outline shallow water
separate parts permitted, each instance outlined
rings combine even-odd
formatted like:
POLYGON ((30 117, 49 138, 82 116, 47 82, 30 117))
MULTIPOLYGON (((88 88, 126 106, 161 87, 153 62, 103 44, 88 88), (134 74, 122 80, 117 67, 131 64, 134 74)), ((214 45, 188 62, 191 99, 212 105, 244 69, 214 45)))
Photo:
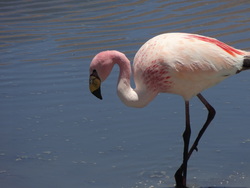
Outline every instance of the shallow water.
MULTIPOLYGON (((173 176, 181 161, 183 143, 181 137, 184 126, 184 103, 180 96, 161 94, 145 109, 136 109, 125 107, 116 96, 117 66, 103 86, 104 101, 99 101, 88 92, 88 67, 93 56, 101 50, 114 49, 124 52, 131 60, 141 44, 153 36, 165 32, 192 32, 215 37, 240 49, 250 50, 250 2, 246 0, 217 1, 213 0, 190 1, 178 0, 160 0, 156 1, 138 0, 119 1, 111 0, 103 1, 99 0, 83 1, 72 0, 56 1, 0 1, 0 8, 0 66, 0 116, 1 120, 0 133, 0 186, 7 188, 38 188, 51 187, 97 188, 101 187, 118 188, 134 188, 173 187, 175 182, 173 176)), ((217 116, 207 131, 199 146, 199 152, 193 154, 189 164, 188 183, 190 187, 218 186, 223 187, 250 187, 250 113, 249 109, 250 103, 250 72, 246 71, 204 92, 205 96, 217 110, 217 116)), ((206 111, 196 98, 191 103, 192 136, 195 136, 206 117, 206 111)))

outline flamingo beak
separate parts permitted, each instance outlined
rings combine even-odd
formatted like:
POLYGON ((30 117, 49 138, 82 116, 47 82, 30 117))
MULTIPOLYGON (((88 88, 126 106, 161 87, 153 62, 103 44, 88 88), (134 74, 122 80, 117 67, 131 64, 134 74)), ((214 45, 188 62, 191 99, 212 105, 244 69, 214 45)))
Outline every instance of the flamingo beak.
POLYGON ((101 89, 101 81, 98 75, 96 70, 93 70, 92 74, 90 75, 89 82, 89 88, 92 94, 96 96, 98 98, 102 100, 101 89))

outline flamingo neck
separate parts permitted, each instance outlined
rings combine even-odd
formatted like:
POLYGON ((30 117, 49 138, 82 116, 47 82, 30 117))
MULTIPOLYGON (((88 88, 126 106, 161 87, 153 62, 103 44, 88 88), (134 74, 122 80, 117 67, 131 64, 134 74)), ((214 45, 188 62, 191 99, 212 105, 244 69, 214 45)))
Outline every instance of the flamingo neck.
POLYGON ((127 57, 123 54, 119 52, 115 52, 116 55, 114 56, 113 61, 119 65, 120 71, 119 77, 117 85, 117 94, 122 102, 126 105, 131 107, 135 107, 140 108, 145 106, 150 102, 154 99, 153 98, 158 94, 152 93, 143 89, 137 89, 140 88, 144 88, 142 87, 138 87, 138 83, 134 83, 136 84, 136 88, 134 90, 131 86, 130 80, 131 76, 131 71, 132 73, 130 62, 127 57))

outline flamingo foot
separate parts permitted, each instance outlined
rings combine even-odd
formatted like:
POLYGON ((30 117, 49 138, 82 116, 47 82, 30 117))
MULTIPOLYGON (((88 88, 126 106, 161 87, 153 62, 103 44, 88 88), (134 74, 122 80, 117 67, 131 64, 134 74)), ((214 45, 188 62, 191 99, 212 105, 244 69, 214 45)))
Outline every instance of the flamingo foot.
POLYGON ((175 176, 176 186, 174 187, 179 188, 187 188, 186 185, 186 179, 182 174, 182 170, 183 172, 182 167, 181 167, 176 171, 175 176))

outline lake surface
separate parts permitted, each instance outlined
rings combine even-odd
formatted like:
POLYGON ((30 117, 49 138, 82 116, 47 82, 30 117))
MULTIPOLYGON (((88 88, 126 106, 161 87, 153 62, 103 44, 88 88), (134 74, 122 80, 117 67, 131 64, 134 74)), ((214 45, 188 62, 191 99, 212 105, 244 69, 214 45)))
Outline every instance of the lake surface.
MULTIPOLYGON (((132 61, 135 53, 144 42, 158 34, 168 32, 190 32, 215 37, 239 49, 250 50, 250 0, 192 0, 188 1, 180 0, 129 0, 125 1, 105 0, 65 0, 37 1, 17 0, 15 1, 0 1, 0 116, 1 120, 0 133, 0 186, 4 188, 101 188, 144 188, 173 187, 175 183, 173 176, 182 159, 183 142, 181 137, 184 129, 184 103, 181 97, 168 94, 160 94, 147 108, 139 109, 128 108, 122 104, 116 94, 116 83, 119 70, 117 66, 103 85, 102 91, 104 100, 99 101, 88 90, 89 65, 94 55, 103 50, 114 49, 124 52, 132 61)), ((203 137, 199 146, 199 151, 194 153, 189 162, 188 177, 188 186, 193 187, 215 186, 220 187, 250 187, 250 71, 245 71, 204 92, 204 95, 217 111, 217 116, 203 137)), ((195 97, 191 102, 192 141, 206 118, 207 112, 195 97)))

